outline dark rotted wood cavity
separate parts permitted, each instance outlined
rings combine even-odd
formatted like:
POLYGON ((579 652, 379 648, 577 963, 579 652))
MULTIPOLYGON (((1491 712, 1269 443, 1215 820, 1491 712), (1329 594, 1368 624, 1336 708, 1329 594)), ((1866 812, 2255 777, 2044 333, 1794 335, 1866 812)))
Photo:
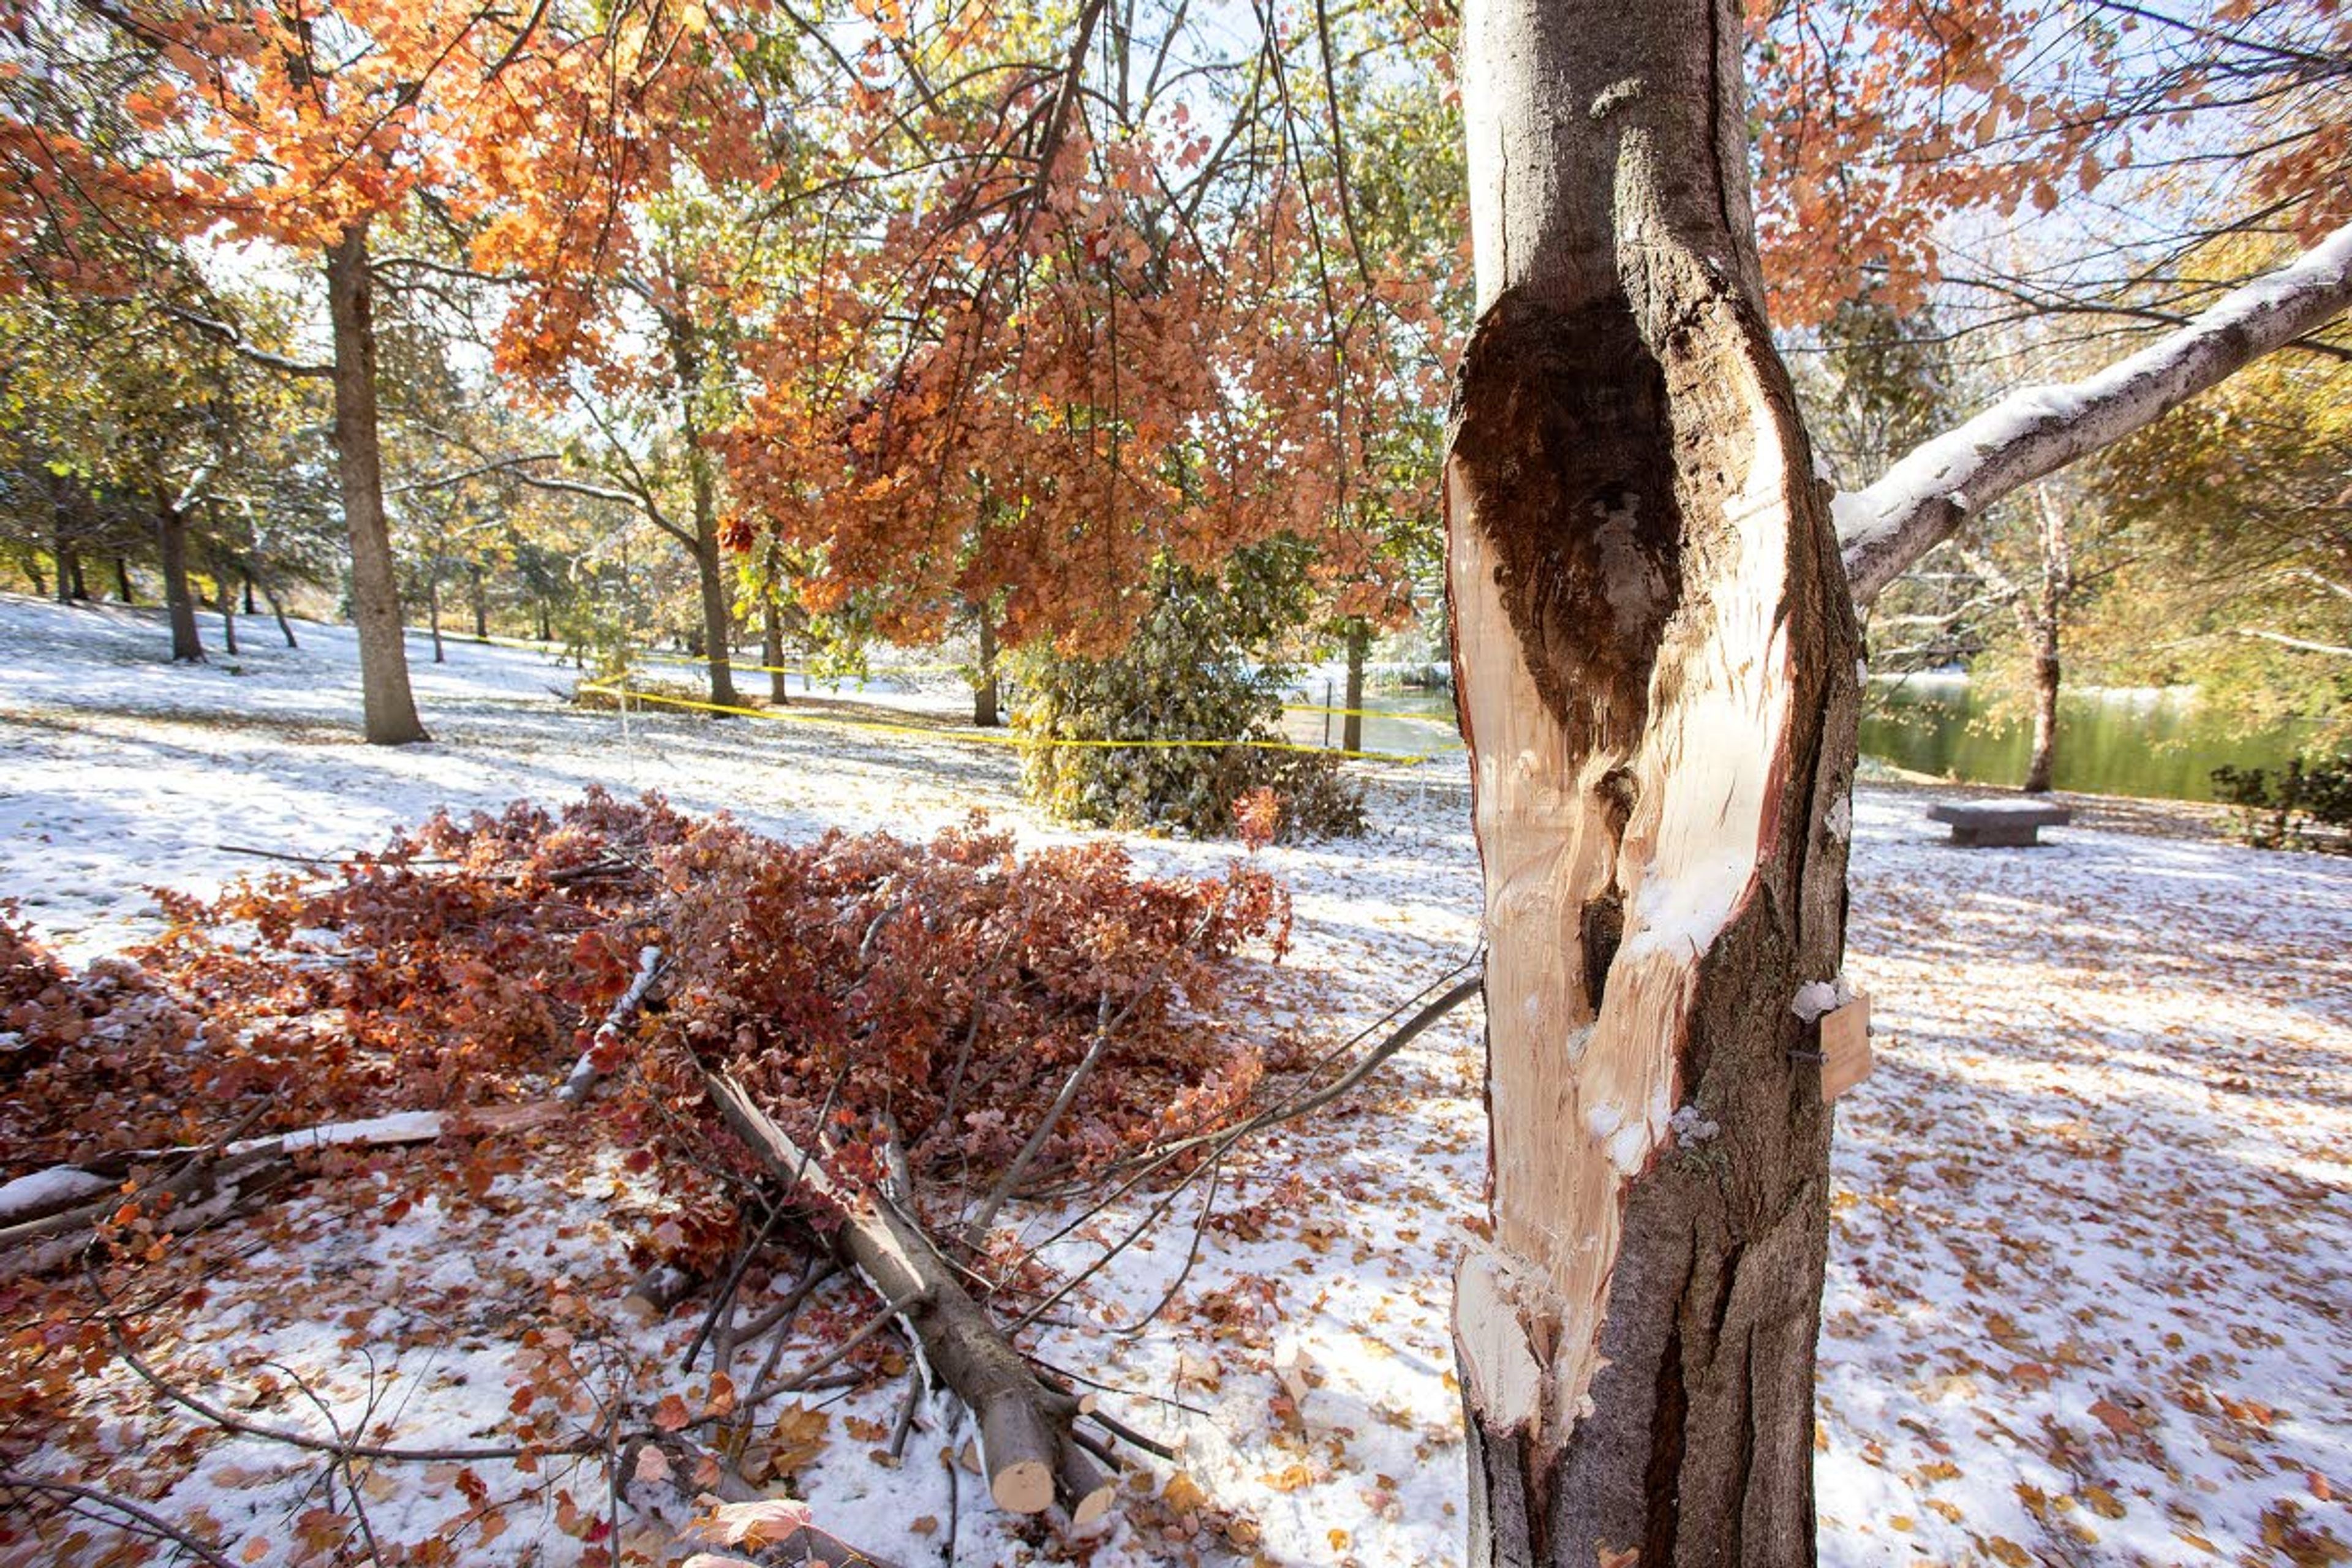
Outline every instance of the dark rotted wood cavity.
POLYGON ((1649 680, 1664 626, 1679 602, 1682 522, 1675 493, 1665 379, 1622 295, 1563 310, 1513 291, 1502 295, 1483 317, 1465 356, 1455 403, 1454 460, 1467 485, 1476 524, 1492 545, 1504 611, 1517 633, 1541 700, 1566 732, 1573 753, 1631 750, 1646 719, 1649 680))

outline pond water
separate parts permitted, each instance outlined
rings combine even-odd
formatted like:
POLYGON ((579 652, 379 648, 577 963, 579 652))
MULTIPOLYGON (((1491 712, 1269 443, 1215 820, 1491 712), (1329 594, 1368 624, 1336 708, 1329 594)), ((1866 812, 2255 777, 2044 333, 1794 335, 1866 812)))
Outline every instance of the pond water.
MULTIPOLYGON (((2209 773, 2222 764, 2277 769, 2307 744, 2303 726, 2292 723, 2246 733, 2185 688, 2156 690, 2062 690, 2055 784, 2059 790, 2199 801, 2214 798, 2209 773)), ((2030 727, 2021 715, 2001 722, 1990 716, 1988 698, 1963 677, 1931 676, 1874 680, 1859 737, 1863 754, 1914 773, 2013 788, 2022 781, 2030 754, 2030 727)), ((1365 750, 1415 755, 1460 746, 1449 692, 1390 690, 1372 693, 1366 700, 1365 750)), ((1309 744, 1339 744, 1341 718, 1312 710, 1324 698, 1318 684, 1296 691, 1285 727, 1291 738, 1309 744)))
MULTIPOLYGON (((2061 690, 2054 782, 2058 790, 2199 801, 2214 799, 2210 772, 2224 764, 2277 769, 2307 744, 2297 723, 2244 732, 2227 713, 2198 701, 2192 689, 2061 690)), ((1960 676, 1874 679, 1861 729, 1861 752, 1909 771, 1961 781, 2014 787, 2023 780, 2031 752, 2030 723, 2021 714, 2004 722, 1990 717, 1987 695, 1960 676)))
MULTIPOLYGON (((1461 749, 1451 693, 1442 691, 1383 690, 1368 693, 1364 700, 1364 751, 1394 755, 1422 755, 1461 749)), ((1342 707, 1344 689, 1334 684, 1328 693, 1320 682, 1309 682, 1293 689, 1283 719, 1286 737, 1303 744, 1339 746, 1345 720, 1339 713, 1317 710, 1342 707)))

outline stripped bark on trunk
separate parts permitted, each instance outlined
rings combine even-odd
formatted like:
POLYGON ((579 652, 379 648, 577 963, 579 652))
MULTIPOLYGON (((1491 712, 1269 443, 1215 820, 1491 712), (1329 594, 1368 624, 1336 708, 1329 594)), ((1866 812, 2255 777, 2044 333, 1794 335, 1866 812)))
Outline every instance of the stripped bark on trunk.
POLYGON ((1811 1561, 1812 1353, 1825 1250, 1829 1128, 1793 992, 1839 971, 1858 680, 1853 611, 1790 386, 1766 331, 1747 186, 1737 6, 1708 0, 1606 8, 1584 0, 1472 0, 1465 13, 1465 80, 1480 315, 1462 371, 1445 482, 1456 671, 1486 884, 1494 1242, 1462 1265, 1454 1325, 1472 1447, 1472 1561, 1482 1563, 1802 1563, 1811 1561))

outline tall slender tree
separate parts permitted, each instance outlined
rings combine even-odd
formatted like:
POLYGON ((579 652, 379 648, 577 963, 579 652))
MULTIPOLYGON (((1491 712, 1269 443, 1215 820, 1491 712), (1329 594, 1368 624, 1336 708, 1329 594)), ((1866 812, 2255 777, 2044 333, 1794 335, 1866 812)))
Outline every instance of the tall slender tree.
POLYGON ((8 0, 0 50, 13 67, 0 93, 0 153, 12 167, 0 209, 0 255, 20 274, 101 293, 126 288, 121 260, 204 235, 262 242, 310 257, 324 271, 329 359, 310 363, 254 349, 236 322, 173 307, 248 358, 332 385, 340 499, 351 544, 352 595, 361 656, 367 739, 390 745, 425 739, 408 684, 402 616, 383 501, 373 236, 419 202, 450 224, 478 232, 478 260, 493 268, 527 257, 542 284, 529 330, 549 353, 580 328, 572 296, 604 268, 629 193, 661 183, 671 163, 670 140, 643 132, 671 121, 708 16, 699 6, 642 5, 614 12, 542 5, 523 13, 471 0, 340 0, 329 5, 184 6, 142 0, 77 7, 51 0, 8 0))

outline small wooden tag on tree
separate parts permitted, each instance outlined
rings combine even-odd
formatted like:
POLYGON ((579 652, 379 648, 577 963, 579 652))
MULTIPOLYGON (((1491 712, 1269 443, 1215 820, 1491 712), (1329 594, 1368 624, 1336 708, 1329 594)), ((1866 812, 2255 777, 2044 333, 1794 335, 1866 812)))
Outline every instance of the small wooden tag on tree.
POLYGON ((1870 1075, 1874 1063, 1869 1038, 1870 1003, 1866 996, 1857 994, 1851 1002, 1823 1015, 1820 1019, 1821 1092, 1824 1103, 1832 1102, 1870 1075))

